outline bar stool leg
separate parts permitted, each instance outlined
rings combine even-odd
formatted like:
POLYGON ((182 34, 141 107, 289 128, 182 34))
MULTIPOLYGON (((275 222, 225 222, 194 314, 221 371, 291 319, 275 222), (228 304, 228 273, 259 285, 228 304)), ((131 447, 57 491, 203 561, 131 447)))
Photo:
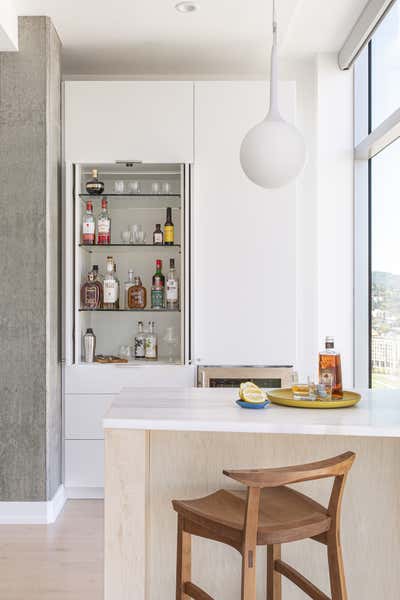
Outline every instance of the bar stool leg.
POLYGON ((330 536, 328 535, 327 543, 329 570, 332 600, 347 600, 347 593, 345 580, 343 560, 340 539, 338 532, 334 534, 330 536))
POLYGON ((191 581, 191 535, 184 530, 184 521, 183 517, 179 515, 178 518, 177 552, 176 592, 176 600, 189 600, 189 596, 184 593, 184 584, 191 581))
POLYGON ((274 545, 268 545, 267 548, 267 600, 281 600, 282 596, 281 587, 281 574, 275 571, 274 567, 275 563, 275 560, 279 560, 281 557, 281 544, 276 544, 274 545))

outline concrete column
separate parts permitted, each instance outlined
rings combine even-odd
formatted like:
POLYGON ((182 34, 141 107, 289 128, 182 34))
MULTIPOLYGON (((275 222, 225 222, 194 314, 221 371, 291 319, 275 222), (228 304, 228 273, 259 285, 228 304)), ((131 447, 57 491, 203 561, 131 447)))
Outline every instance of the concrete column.
POLYGON ((61 423, 60 306, 61 275, 60 245, 60 41, 50 20, 45 17, 21 17, 19 21, 19 52, 0 53, 0 501, 41 501, 51 499, 61 482, 61 423))

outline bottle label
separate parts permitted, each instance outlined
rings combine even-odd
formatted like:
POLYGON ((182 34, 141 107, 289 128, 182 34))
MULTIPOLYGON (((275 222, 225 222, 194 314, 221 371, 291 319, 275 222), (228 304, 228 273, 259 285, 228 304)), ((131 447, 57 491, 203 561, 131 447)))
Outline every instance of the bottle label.
POLYGON ((83 308, 87 308, 92 309, 98 308, 100 303, 99 302, 100 298, 99 289, 97 285, 87 285, 86 283, 83 292, 83 299, 82 297, 83 308))
POLYGON ((162 288, 155 288, 157 289, 152 289, 151 296, 152 309, 153 308, 163 308, 164 306, 164 293, 162 288))
POLYGON ((99 218, 98 221, 98 233, 101 234, 101 233, 105 234, 109 233, 110 229, 110 220, 106 218, 99 218))
POLYGON ((153 359, 157 358, 157 351, 156 338, 153 336, 148 336, 147 338, 146 336, 145 347, 145 358, 153 358, 153 359))
POLYGON ((160 231, 160 233, 154 233, 154 237, 153 242, 155 244, 162 244, 163 240, 163 235, 160 231))
POLYGON ((174 226, 172 225, 166 225, 164 228, 164 242, 166 243, 170 243, 170 244, 174 242, 174 226))
POLYGON ((104 283, 104 303, 116 303, 118 299, 118 283, 114 280, 105 280, 104 283))
POLYGON ((169 279, 171 280, 167 280, 166 289, 166 298, 167 302, 177 302, 178 298, 178 290, 177 281, 173 279, 169 279))
POLYGON ((135 358, 144 358, 145 356, 145 342, 144 337, 136 337, 135 340, 135 358))
POLYGON ((85 243, 94 243, 95 231, 95 225, 93 221, 84 221, 82 225, 82 242, 85 243))

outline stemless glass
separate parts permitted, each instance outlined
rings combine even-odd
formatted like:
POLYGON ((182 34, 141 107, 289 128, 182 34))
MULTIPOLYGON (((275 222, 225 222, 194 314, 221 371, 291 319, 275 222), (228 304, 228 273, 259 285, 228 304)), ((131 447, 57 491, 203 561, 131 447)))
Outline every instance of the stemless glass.
POLYGON ((160 194, 161 190, 161 187, 159 182, 158 181, 154 181, 151 186, 152 194, 160 194))
POLYGON ((124 193, 125 185, 124 181, 122 180, 116 180, 114 183, 114 187, 115 193, 122 194, 124 193))
POLYGON ((141 193, 141 189, 140 182, 136 180, 135 180, 128 182, 128 188, 129 192, 135 194, 139 194, 141 193))
POLYGON ((166 195, 172 194, 171 193, 171 184, 168 182, 163 182, 162 187, 162 193, 166 195))

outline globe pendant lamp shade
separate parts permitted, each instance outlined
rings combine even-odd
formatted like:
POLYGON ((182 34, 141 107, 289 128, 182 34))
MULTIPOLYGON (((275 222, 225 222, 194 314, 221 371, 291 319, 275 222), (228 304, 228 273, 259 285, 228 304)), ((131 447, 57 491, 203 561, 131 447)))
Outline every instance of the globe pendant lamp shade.
POLYGON ((243 171, 251 181, 264 188, 279 188, 293 181, 300 173, 304 165, 306 157, 306 148, 302 135, 294 126, 283 119, 278 109, 277 86, 278 82, 277 73, 277 26, 274 0, 273 5, 273 43, 271 60, 270 109, 264 120, 252 128, 245 137, 242 143, 240 151, 240 159, 243 171))

